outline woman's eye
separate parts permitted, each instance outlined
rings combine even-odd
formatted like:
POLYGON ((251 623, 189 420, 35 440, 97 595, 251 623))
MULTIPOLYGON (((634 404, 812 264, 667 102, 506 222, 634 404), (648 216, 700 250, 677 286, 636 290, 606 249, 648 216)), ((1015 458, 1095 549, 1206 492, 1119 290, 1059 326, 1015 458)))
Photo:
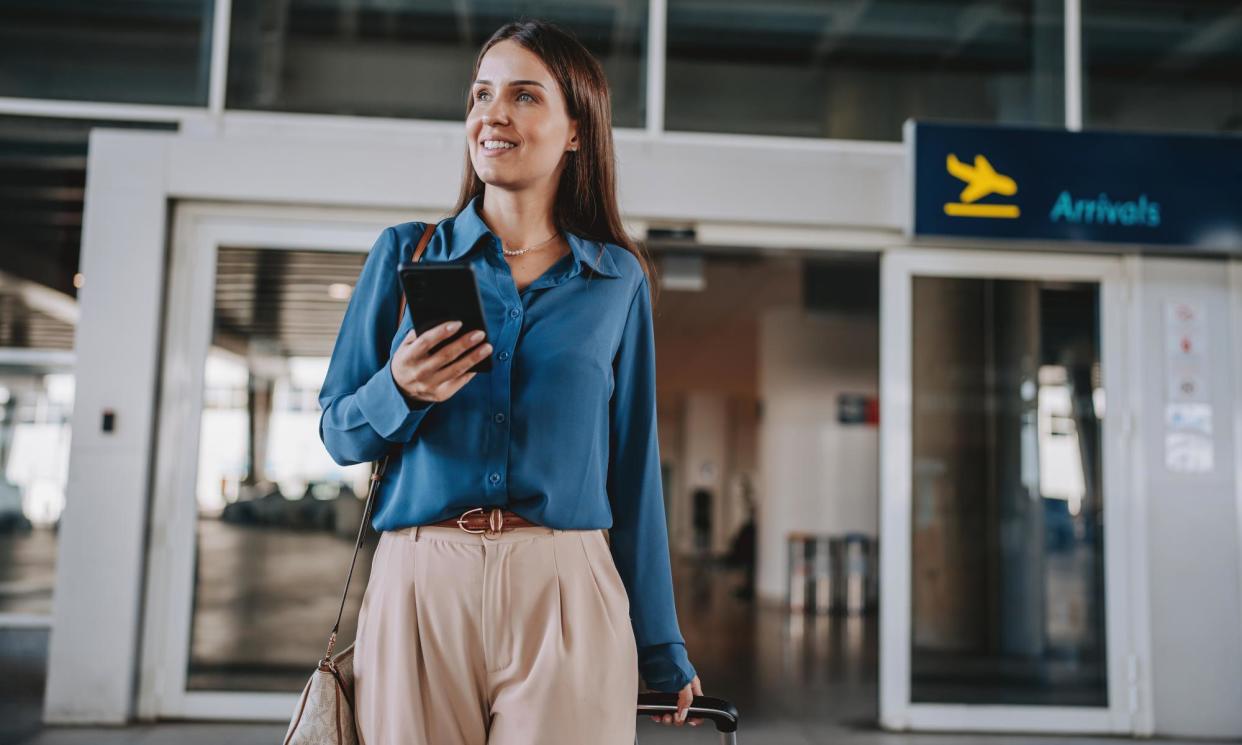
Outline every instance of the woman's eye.
MULTIPOLYGON (((483 96, 490 96, 489 92, 485 90, 480 90, 475 93, 476 100, 486 100, 483 96)), ((536 100, 530 93, 523 91, 518 96, 519 101, 523 96, 533 102, 536 100)))

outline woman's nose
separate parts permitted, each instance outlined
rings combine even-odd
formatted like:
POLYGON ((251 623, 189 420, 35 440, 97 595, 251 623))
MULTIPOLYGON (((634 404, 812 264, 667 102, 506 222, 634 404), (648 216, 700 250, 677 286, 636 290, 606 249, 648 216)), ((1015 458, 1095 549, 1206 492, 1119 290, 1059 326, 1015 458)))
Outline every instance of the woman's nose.
POLYGON ((490 102, 482 117, 484 123, 488 125, 499 122, 508 122, 508 109, 507 104, 503 101, 496 101, 490 102))

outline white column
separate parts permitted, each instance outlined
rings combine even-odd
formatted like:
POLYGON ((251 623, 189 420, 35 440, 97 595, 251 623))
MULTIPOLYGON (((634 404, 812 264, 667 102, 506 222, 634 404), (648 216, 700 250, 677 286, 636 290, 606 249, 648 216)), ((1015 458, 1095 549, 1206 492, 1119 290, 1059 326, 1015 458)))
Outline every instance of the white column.
POLYGON ((161 305, 163 300, 166 206, 164 189, 166 145, 175 135, 95 130, 90 139, 80 266, 86 282, 79 292, 80 318, 75 335, 76 387, 66 505, 60 526, 44 717, 48 723, 123 723, 128 719, 133 701, 147 517, 147 491, 153 448, 161 305), (115 429, 109 434, 100 429, 105 410, 115 411, 115 429))

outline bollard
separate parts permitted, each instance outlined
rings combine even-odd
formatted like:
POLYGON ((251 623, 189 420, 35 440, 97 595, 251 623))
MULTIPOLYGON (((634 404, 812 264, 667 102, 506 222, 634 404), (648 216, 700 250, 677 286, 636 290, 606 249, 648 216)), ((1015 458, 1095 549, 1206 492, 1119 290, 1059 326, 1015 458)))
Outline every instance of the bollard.
POLYGON ((810 573, 807 558, 807 551, 809 544, 810 534, 798 532, 790 532, 787 537, 788 578, 787 583, 787 605, 790 611, 800 612, 805 610, 807 603, 807 581, 810 573))
POLYGON ((875 609, 877 603, 878 587, 876 541, 863 533, 848 533, 833 538, 831 548, 834 566, 832 610, 836 613, 851 615, 863 615, 875 609))
POLYGON ((801 532, 792 532, 787 535, 788 581, 786 598, 789 610, 799 612, 827 613, 831 612, 833 579, 832 574, 833 565, 830 553, 830 536, 801 532))

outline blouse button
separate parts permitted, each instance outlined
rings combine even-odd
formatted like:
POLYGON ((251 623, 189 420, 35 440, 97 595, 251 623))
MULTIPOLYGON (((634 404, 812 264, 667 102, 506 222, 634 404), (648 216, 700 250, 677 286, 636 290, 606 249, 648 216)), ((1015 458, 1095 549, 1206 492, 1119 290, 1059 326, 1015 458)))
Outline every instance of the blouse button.
POLYGON ((520 315, 520 311, 516 308, 512 308, 509 313, 511 318, 516 318, 520 315))
POLYGON ((510 355, 508 351, 502 351, 498 354, 498 358, 503 361, 508 360, 510 355))
POLYGON ((501 477, 499 473, 494 472, 490 474, 489 479, 492 484, 496 484, 499 483, 501 477))
POLYGON ((505 419, 504 413, 497 412, 494 416, 495 422, 499 423, 503 423, 505 419))

